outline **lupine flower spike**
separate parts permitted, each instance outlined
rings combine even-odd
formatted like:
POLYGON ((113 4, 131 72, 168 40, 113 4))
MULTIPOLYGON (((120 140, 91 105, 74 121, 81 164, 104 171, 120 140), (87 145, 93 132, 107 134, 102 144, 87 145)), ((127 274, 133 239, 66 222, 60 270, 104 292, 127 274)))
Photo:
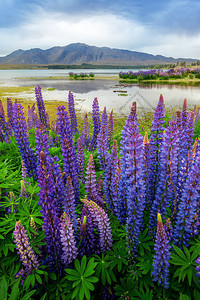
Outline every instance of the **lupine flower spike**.
POLYGON ((96 174, 95 169, 94 162, 92 154, 91 154, 89 158, 88 164, 86 170, 86 176, 85 189, 87 196, 87 197, 89 200, 93 200, 95 202, 99 205, 102 206, 103 204, 103 202, 101 198, 98 194, 97 187, 96 178, 96 174))
POLYGON ((40 121, 47 129, 48 127, 48 125, 46 112, 44 103, 41 90, 41 87, 38 85, 39 86, 35 87, 35 93, 37 104, 38 110, 40 121))
POLYGON ((60 230, 61 236, 61 240, 63 252, 62 258, 64 262, 65 266, 70 264, 77 256, 77 249, 75 240, 74 236, 74 232, 72 226, 69 216, 64 212, 61 218, 60 230))
POLYGON ((75 111, 74 102, 74 97, 72 92, 70 91, 69 90, 68 99, 68 107, 70 118, 71 124, 71 128, 73 135, 76 135, 76 133, 80 133, 78 131, 77 123, 77 120, 75 111))
POLYGON ((20 152, 26 169, 27 175, 28 177, 32 177, 32 176, 36 177, 36 161, 33 150, 30 146, 27 131, 27 126, 26 121, 24 115, 23 108, 21 104, 14 103, 13 106, 13 129, 18 147, 20 152))
POLYGON ((31 246, 27 232, 21 223, 21 221, 17 221, 15 226, 14 237, 14 242, 18 251, 19 256, 20 254, 20 259, 24 267, 25 268, 21 270, 16 274, 16 278, 17 278, 22 275, 22 279, 25 279, 29 274, 34 273, 34 271, 38 269, 39 265, 38 259, 31 246))
POLYGON ((93 102, 93 108, 92 112, 93 118, 93 134, 92 138, 90 142, 89 149, 89 151, 95 150, 97 146, 97 137, 100 130, 101 125, 100 118, 99 110, 99 106, 97 98, 95 98, 93 102))
POLYGON ((169 271, 170 247, 165 230, 163 226, 162 219, 160 213, 158 213, 157 218, 157 228, 156 239, 154 249, 156 253, 154 257, 153 263, 153 267, 154 269, 152 273, 154 281, 158 281, 159 284, 164 286, 164 288, 168 288, 169 284, 168 275, 169 277, 169 271))
POLYGON ((84 199, 80 200, 84 203, 90 212, 95 223, 96 224, 100 239, 100 248, 102 252, 107 251, 105 250, 110 250, 112 246, 112 236, 110 224, 108 216, 104 210, 94 202, 93 201, 89 201, 86 199, 84 199))

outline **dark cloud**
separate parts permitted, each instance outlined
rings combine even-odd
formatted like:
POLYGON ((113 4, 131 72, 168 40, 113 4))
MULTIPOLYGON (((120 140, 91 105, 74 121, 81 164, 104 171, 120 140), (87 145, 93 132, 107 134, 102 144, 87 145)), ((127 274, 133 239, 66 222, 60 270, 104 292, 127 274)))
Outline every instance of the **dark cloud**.
POLYGON ((45 0, 39 3, 43 7, 41 8, 56 12, 55 11, 64 13, 70 16, 79 17, 85 17, 85 15, 111 13, 125 18, 126 19, 137 21, 146 26, 150 26, 157 29, 159 31, 169 32, 173 31, 185 34, 194 34, 200 31, 200 0, 170 0, 166 1, 156 0, 132 0, 127 1, 121 0, 100 0, 96 1, 92 0, 52 0, 45 0))
POLYGON ((70 18, 82 18, 88 15, 103 14, 101 15, 108 13, 117 15, 129 20, 133 20, 150 27, 155 28, 159 31, 170 32, 177 32, 185 34, 194 34, 200 31, 200 0, 170 0, 166 1, 156 0, 149 1, 149 0, 132 0, 127 1, 121 0, 66 0, 45 0, 41 1, 37 0, 0 0, 1 4, 0 17, 0 27, 6 27, 8 28, 24 22, 28 22, 28 19, 32 13, 37 14, 40 18, 40 11, 51 12, 58 12, 63 14, 70 18))

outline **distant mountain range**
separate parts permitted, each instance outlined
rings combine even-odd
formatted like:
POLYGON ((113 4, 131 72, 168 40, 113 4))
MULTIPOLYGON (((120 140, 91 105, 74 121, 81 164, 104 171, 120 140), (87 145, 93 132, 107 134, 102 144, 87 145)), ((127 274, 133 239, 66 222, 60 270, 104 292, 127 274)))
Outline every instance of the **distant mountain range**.
POLYGON ((74 43, 66 46, 60 47, 58 46, 45 50, 38 48, 27 50, 23 50, 19 49, 4 57, 0 57, 0 64, 20 64, 43 65, 78 65, 87 64, 98 65, 127 66, 142 66, 163 64, 167 64, 185 61, 189 63, 196 62, 196 59, 189 59, 181 58, 175 59, 171 57, 167 57, 159 55, 153 55, 145 53, 133 51, 117 49, 113 49, 106 47, 99 47, 91 46, 81 43, 74 43))

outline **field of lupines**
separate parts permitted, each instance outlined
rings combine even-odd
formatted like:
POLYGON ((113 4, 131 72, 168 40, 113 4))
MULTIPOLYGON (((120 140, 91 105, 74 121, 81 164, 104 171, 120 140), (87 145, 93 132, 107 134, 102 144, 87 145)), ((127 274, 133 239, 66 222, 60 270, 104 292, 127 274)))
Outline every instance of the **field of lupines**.
POLYGON ((188 77, 191 79, 196 78, 200 79, 200 68, 189 68, 184 67, 180 68, 172 68, 167 70, 157 69, 153 69, 145 71, 140 70, 136 72, 129 71, 127 72, 123 72, 121 71, 118 76, 122 79, 128 79, 147 80, 155 80, 157 79, 162 80, 175 79, 179 79, 188 77))
POLYGON ((34 105, 28 109, 28 119, 25 119, 22 105, 7 98, 7 110, 0 101, 0 257, 0 299, 43 299, 161 299, 200 299, 200 238, 199 234, 200 222, 200 140, 194 138, 199 135, 199 108, 188 111, 186 99, 183 108, 172 115, 170 122, 165 123, 165 107, 162 94, 154 113, 150 137, 146 134, 142 136, 139 132, 136 108, 136 102, 132 104, 131 110, 122 130, 120 143, 113 139, 113 112, 107 115, 106 107, 100 115, 98 100, 94 99, 92 108, 93 126, 93 133, 90 137, 87 113, 84 117, 82 132, 78 132, 73 93, 69 92, 67 107, 57 106, 57 124, 50 123, 45 109, 40 86, 35 88, 38 114, 34 105))

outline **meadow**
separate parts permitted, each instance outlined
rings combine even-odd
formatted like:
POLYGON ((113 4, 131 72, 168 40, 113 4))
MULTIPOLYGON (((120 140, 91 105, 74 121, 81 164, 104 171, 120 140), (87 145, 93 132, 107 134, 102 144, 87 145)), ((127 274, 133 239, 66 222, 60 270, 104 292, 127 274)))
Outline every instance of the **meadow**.
POLYGON ((161 69, 140 70, 136 72, 130 71, 126 72, 122 72, 122 70, 119 74, 119 78, 122 80, 130 81, 135 82, 144 82, 159 83, 157 82, 163 83, 174 84, 172 83, 187 85, 200 85, 200 68, 196 67, 197 68, 187 67, 177 67, 175 68, 166 68, 165 70, 161 69))
POLYGON ((83 115, 76 112, 73 93, 69 92, 68 101, 55 104, 44 102, 40 86, 35 87, 36 101, 30 104, 25 101, 7 99, 0 102, 0 260, 0 290, 2 299, 67 299, 139 299, 143 300, 160 299, 200 299, 200 238, 199 234, 200 220, 200 135, 199 106, 188 110, 186 98, 181 109, 177 111, 166 111, 164 101, 161 95, 154 113, 148 113, 143 117, 137 116, 137 104, 133 101, 128 118, 121 118, 105 109, 100 113, 98 99, 94 99, 91 112, 83 115))

